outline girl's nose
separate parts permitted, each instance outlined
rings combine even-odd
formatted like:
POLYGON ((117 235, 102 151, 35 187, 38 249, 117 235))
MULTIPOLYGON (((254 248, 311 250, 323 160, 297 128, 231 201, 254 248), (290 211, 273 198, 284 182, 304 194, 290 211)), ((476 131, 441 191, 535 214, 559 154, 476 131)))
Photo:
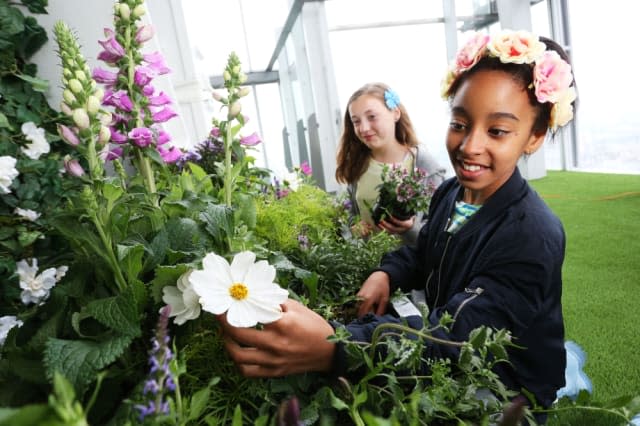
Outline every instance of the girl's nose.
POLYGON ((482 132, 477 130, 471 129, 466 135, 460 148, 460 150, 466 154, 471 155, 476 155, 481 153, 485 149, 486 145, 486 140, 485 136, 482 132))

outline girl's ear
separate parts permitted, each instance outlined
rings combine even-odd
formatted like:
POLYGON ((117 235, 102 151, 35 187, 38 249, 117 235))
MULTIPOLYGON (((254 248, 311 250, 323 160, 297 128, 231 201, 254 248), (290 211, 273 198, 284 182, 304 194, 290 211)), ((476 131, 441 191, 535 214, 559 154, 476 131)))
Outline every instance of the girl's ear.
POLYGON ((524 149, 524 154, 530 155, 536 152, 542 145, 545 139, 546 133, 547 132, 543 132, 539 134, 532 133, 527 142, 524 149))
POLYGON ((396 122, 398 122, 401 116, 401 112, 399 108, 397 107, 395 107, 392 111, 393 113, 395 123, 396 122))

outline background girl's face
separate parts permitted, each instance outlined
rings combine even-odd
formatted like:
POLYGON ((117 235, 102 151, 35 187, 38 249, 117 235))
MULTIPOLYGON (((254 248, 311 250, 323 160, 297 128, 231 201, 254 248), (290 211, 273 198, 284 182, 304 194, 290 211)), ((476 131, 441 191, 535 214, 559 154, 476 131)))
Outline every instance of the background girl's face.
POLYGON ((478 71, 466 79, 453 97, 451 107, 451 118, 446 142, 448 153, 458 180, 465 188, 463 201, 481 205, 499 188, 507 181, 512 174, 521 155, 526 152, 532 153, 544 142, 544 134, 538 135, 531 134, 536 112, 530 104, 526 90, 504 71, 478 71))
POLYGON ((396 121, 400 118, 400 113, 398 109, 389 110, 382 100, 372 95, 365 94, 352 101, 348 108, 355 133, 359 140, 366 145, 372 150, 383 148, 389 144, 396 142, 395 135, 395 129, 396 121))

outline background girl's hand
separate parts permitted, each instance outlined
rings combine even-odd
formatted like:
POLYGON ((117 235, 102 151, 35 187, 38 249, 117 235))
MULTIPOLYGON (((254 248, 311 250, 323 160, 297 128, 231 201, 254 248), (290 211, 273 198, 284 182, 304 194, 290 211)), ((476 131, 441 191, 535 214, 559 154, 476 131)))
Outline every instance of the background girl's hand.
POLYGON ((373 312, 378 315, 383 315, 386 311, 389 300, 390 290, 389 276, 384 271, 377 271, 372 273, 363 284, 357 295, 361 299, 361 303, 358 309, 358 317, 361 317, 370 312, 373 312))
POLYGON ((329 371, 332 366, 335 344, 328 341, 327 337, 335 334, 332 326, 318 314, 296 301, 289 299, 282 305, 283 315, 279 320, 265 325, 262 330, 251 328, 239 328, 231 326, 226 322, 226 315, 218 316, 225 337, 225 347, 243 375, 249 377, 277 377, 311 371, 329 371))
POLYGON ((406 220, 400 220, 392 216, 391 216, 379 222, 378 227, 381 229, 386 231, 391 234, 402 234, 406 232, 412 228, 414 224, 416 217, 414 216, 406 220))
POLYGON ((354 236, 357 236, 363 238, 368 236, 372 231, 373 230, 371 225, 370 224, 362 220, 357 223, 351 226, 351 231, 354 236))

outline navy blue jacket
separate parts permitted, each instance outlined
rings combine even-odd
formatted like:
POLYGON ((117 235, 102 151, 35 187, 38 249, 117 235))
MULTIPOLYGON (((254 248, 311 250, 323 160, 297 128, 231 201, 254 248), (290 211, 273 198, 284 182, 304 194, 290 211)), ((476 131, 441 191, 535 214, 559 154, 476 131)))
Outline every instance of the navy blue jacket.
MULTIPOLYGON (((524 388, 535 395, 539 404, 548 407, 555 400, 557 390, 563 386, 566 360, 561 302, 561 272, 565 248, 565 234, 561 223, 516 169, 507 182, 494 193, 456 234, 445 232, 456 201, 461 198, 462 188, 455 178, 445 181, 435 193, 430 206, 428 223, 421 229, 416 247, 405 246, 384 256, 378 269, 389 274, 392 292, 398 287, 405 291, 425 288, 430 312, 429 322, 435 326, 445 311, 456 318, 449 334, 439 333, 434 336, 456 341, 467 340, 470 331, 481 325, 510 330, 516 344, 525 349, 509 349, 510 365, 501 362, 495 371, 508 388, 518 391, 524 388)), ((381 317, 369 315, 346 326, 355 341, 370 341, 373 330, 381 322, 399 322, 389 314, 381 317)), ((425 357, 447 357, 457 361, 458 348, 429 342, 426 349, 425 357)), ((420 327, 422 322, 411 318, 413 323, 420 327)), ((343 354, 337 354, 339 364, 343 354)))

